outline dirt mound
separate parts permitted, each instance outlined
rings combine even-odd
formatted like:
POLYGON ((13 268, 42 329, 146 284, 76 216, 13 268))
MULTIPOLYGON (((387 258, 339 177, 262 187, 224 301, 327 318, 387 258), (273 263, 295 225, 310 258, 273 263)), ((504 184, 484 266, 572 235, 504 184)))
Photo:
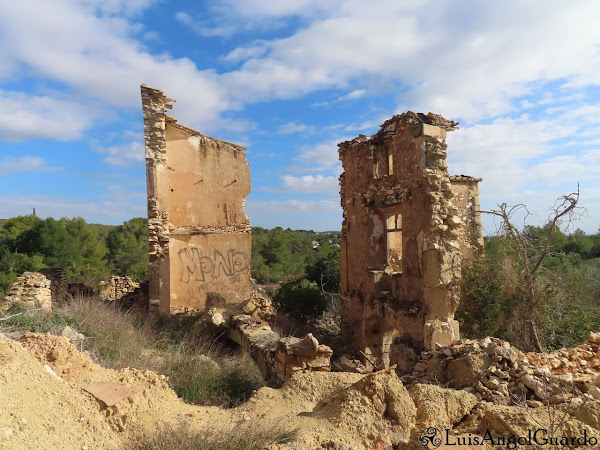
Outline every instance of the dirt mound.
POLYGON ((66 337, 33 333, 27 333, 18 340, 28 350, 31 355, 43 364, 48 365, 53 369, 55 373, 66 381, 80 381, 93 378, 100 373, 102 377, 107 370, 93 362, 89 355, 79 352, 70 342, 66 337))
POLYGON ((0 448, 11 449, 53 448, 70 449, 122 449, 121 441, 110 429, 94 400, 79 390, 75 390, 46 370, 39 362, 35 360, 21 344, 7 339, 0 334, 0 406, 0 448))

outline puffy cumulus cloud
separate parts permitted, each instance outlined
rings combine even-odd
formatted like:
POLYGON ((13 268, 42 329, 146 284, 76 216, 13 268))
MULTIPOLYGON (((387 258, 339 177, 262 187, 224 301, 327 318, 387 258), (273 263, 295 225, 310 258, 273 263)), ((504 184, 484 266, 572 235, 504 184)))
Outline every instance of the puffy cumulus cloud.
POLYGON ((48 138, 58 140, 67 140, 80 137, 83 131, 92 123, 94 113, 76 102, 56 99, 46 96, 34 96, 21 92, 0 90, 0 139, 11 141, 19 141, 31 138, 48 138))
POLYGON ((250 55, 240 69, 223 75, 223 79, 235 96, 248 101, 293 97, 322 88, 344 88, 361 84, 361 80, 376 78, 401 82, 406 88, 402 100, 406 109, 432 110, 449 116, 475 120, 515 110, 513 99, 531 92, 535 82, 558 80, 566 89, 600 83, 600 31, 595 19, 600 12, 600 4, 592 0, 570 5, 555 0, 526 2, 514 0, 498 3, 484 3, 472 1, 416 2, 382 1, 376 9, 364 1, 351 1, 325 3, 317 8, 314 1, 305 9, 292 6, 272 7, 260 1, 245 2, 233 15, 246 22, 275 17, 304 16, 303 10, 311 10, 307 24, 286 37, 272 40, 266 53, 260 56, 250 55), (567 40, 565 36, 578 36, 567 40))
POLYGON ((341 172, 341 165, 339 161, 338 150, 338 143, 351 138, 335 138, 309 145, 303 146, 300 149, 297 158, 300 162, 322 170, 329 169, 341 172))
POLYGON ((18 158, 5 158, 0 161, 0 175, 4 175, 17 172, 52 172, 62 170, 62 168, 49 166, 43 158, 35 156, 25 156, 18 158))
POLYGON ((40 2, 33 0, 24 0, 20 2, 0 2, 0 40, 11 45, 2 45, 3 66, 11 68, 0 71, 5 77, 27 73, 69 86, 80 101, 98 100, 109 106, 139 108, 139 84, 144 83, 162 88, 169 95, 179 100, 176 107, 179 119, 195 125, 215 121, 221 112, 235 108, 214 70, 201 70, 188 58, 173 58, 168 55, 152 55, 134 37, 144 28, 122 16, 104 15, 95 12, 95 7, 118 14, 138 11, 148 5, 151 1, 137 0, 130 5, 122 1, 81 3, 74 0, 61 0, 54 2, 40 2))
MULTIPOLYGON (((361 0, 331 1, 306 0, 273 2, 262 0, 223 0, 210 6, 207 20, 236 29, 265 26, 288 21, 279 38, 254 41, 229 51, 221 60, 232 63, 243 63, 238 69, 219 74, 213 69, 199 69, 191 59, 151 54, 137 38, 147 30, 132 19, 155 0, 107 0, 60 0, 43 3, 32 0, 0 3, 0 39, 11 44, 2 46, 0 76, 17 76, 25 71, 66 85, 78 92, 114 106, 139 107, 139 83, 161 87, 171 96, 178 99, 175 109, 180 120, 202 128, 214 128, 223 112, 237 109, 249 102, 294 98, 322 88, 349 90, 340 100, 369 96, 364 84, 377 85, 379 79, 402 85, 402 109, 430 110, 452 117, 473 121, 513 111, 521 106, 514 99, 528 93, 539 83, 558 81, 566 91, 600 83, 600 29, 594 19, 600 15, 600 3, 590 0, 567 5, 557 0, 523 2, 518 0, 490 3, 457 0, 412 2, 382 0, 376 7, 361 0)), ((230 33, 199 22, 188 11, 178 11, 175 16, 179 21, 217 35, 230 33)))
MULTIPOLYGON (((600 177, 600 155, 597 142, 600 137, 600 129, 589 125, 597 122, 598 107, 584 104, 578 107, 564 108, 548 108, 541 118, 533 119, 527 116, 516 118, 498 118, 489 123, 473 125, 451 133, 448 137, 448 159, 450 170, 453 174, 465 174, 484 178, 480 188, 482 208, 488 210, 503 202, 510 204, 526 203, 534 215, 539 218, 535 225, 544 221, 554 200, 562 194, 576 190, 579 182, 581 186, 581 205, 588 210, 588 214, 580 225, 588 232, 594 232, 600 222, 597 194, 599 190, 597 181, 600 177)), ((484 218, 487 233, 496 229, 490 218, 484 218)))
POLYGON ((338 177, 334 176, 312 175, 300 176, 298 177, 290 175, 283 175, 283 185, 281 186, 281 190, 289 192, 320 193, 330 193, 335 194, 339 189, 338 177))

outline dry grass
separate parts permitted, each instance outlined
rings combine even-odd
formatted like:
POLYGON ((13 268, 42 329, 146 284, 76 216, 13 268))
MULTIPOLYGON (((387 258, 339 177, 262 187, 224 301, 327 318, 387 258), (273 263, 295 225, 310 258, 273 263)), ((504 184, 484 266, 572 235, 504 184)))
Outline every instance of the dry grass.
POLYGON ((278 424, 269 425, 261 423, 249 423, 230 429, 194 431, 190 429, 189 425, 182 425, 178 427, 162 426, 155 435, 143 437, 140 441, 139 450, 170 450, 174 449, 183 450, 260 450, 274 444, 283 444, 291 442, 296 438, 298 431, 286 429, 278 424))

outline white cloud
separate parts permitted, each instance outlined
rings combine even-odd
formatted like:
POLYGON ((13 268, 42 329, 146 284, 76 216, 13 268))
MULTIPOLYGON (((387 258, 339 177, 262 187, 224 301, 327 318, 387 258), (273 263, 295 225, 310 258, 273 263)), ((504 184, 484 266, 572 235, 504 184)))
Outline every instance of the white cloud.
POLYGON ((307 164, 321 168, 336 170, 341 166, 339 161, 338 148, 337 144, 350 138, 336 138, 314 144, 301 147, 297 160, 307 164))
POLYGON ((107 9, 113 13, 137 11, 150 3, 142 0, 134 2, 134 6, 123 6, 129 3, 117 1, 106 3, 89 2, 83 5, 73 0, 46 2, 24 0, 19 2, 0 2, 0 41, 5 43, 0 51, 3 60, 2 65, 11 69, 0 70, 3 77, 30 74, 69 86, 80 101, 89 103, 95 98, 110 106, 139 108, 139 85, 143 83, 161 88, 170 96, 177 99, 176 109, 179 119, 194 126, 214 123, 221 112, 235 108, 214 70, 199 70, 193 62, 186 58, 173 58, 168 55, 152 55, 134 38, 143 28, 123 17, 98 15, 95 8, 107 9))
MULTIPOLYGON (((272 40, 268 52, 262 56, 249 58, 240 70, 223 74, 223 80, 236 97, 248 101, 295 97, 317 89, 355 87, 374 79, 402 82, 407 88, 403 97, 406 108, 437 112, 449 116, 466 118, 471 120, 493 116, 514 110, 513 98, 529 93, 537 84, 560 79, 567 86, 576 87, 600 84, 600 61, 599 57, 600 31, 595 19, 600 13, 600 4, 594 1, 583 1, 567 7, 560 1, 524 2, 513 0, 500 3, 462 2, 457 1, 404 3, 390 0, 381 2, 376 9, 362 1, 327 2, 310 16, 311 21, 288 37, 272 40), (568 40, 564 36, 578 36, 568 40)), ((260 21, 267 17, 283 17, 303 14, 297 7, 271 8, 263 2, 252 1, 235 10, 241 21, 260 21)), ((311 7, 322 2, 310 2, 311 7)))
POLYGON ((48 138, 58 140, 67 140, 80 137, 82 133, 92 122, 93 113, 75 102, 55 99, 45 96, 31 96, 23 92, 5 91, 0 90, 0 139, 11 141, 19 141, 32 138, 48 138))
POLYGON ((281 186, 281 190, 289 192, 319 193, 326 192, 335 194, 339 189, 339 184, 338 177, 332 176, 314 175, 309 175, 298 177, 290 175, 283 175, 283 185, 281 186))
POLYGON ((252 216, 259 216, 263 214, 288 214, 292 215, 307 214, 313 214, 317 215, 329 212, 336 212, 340 210, 339 201, 323 200, 312 201, 310 200, 285 200, 281 201, 277 200, 248 200, 245 209, 246 213, 252 216))
POLYGON ((298 133, 311 134, 315 132, 314 126, 308 125, 301 123, 294 122, 290 122, 280 126, 277 132, 279 134, 291 134, 298 133))
POLYGON ((129 143, 121 145, 106 148, 102 147, 96 147, 96 151, 107 155, 104 159, 105 162, 111 165, 122 166, 128 166, 135 162, 145 161, 145 144, 138 141, 134 141, 129 143))
POLYGON ((238 47, 221 58, 222 61, 233 64, 241 62, 246 60, 250 58, 254 58, 263 56, 266 52, 268 48, 269 43, 266 41, 258 40, 251 45, 243 47, 238 47))
POLYGON ((35 156, 25 156, 18 158, 5 158, 0 161, 0 175, 4 175, 17 172, 51 172, 61 170, 63 168, 48 166, 43 158, 35 156))
POLYGON ((342 102, 342 101, 346 101, 355 100, 364 97, 367 93, 366 89, 356 89, 346 94, 339 97, 338 97, 337 101, 342 102))

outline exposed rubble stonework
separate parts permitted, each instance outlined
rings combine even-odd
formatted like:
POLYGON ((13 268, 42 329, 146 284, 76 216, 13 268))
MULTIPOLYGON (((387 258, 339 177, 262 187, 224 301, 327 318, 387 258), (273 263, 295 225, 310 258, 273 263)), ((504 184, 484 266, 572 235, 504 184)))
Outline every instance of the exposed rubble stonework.
POLYGON ((457 124, 432 113, 427 115, 409 112, 393 117, 383 124, 379 132, 370 137, 364 135, 339 144, 339 154, 344 171, 340 178, 342 207, 344 211, 341 254, 342 332, 363 353, 365 361, 376 367, 386 367, 397 362, 400 370, 410 370, 420 351, 432 349, 435 343, 446 346, 459 337, 454 313, 459 302, 462 262, 482 253, 483 237, 479 209, 477 179, 465 176, 449 177, 446 160, 446 132, 456 128, 457 124))
POLYGON ((51 282, 43 274, 36 272, 25 272, 15 280, 10 291, 5 297, 6 303, 0 306, 9 307, 12 302, 19 301, 32 306, 39 307, 46 310, 52 310, 51 282))
POLYGON ((228 303, 238 303, 251 297, 250 265, 251 243, 251 229, 249 221, 243 210, 245 198, 250 192, 250 172, 243 147, 206 136, 190 128, 178 124, 174 118, 166 114, 174 100, 167 98, 162 91, 142 85, 141 89, 144 121, 147 171, 150 277, 149 296, 150 309, 172 314, 204 309, 207 292, 220 292, 228 303))
POLYGON ((422 353, 420 362, 415 365, 412 375, 401 377, 406 385, 422 383, 441 383, 455 389, 463 389, 476 395, 478 400, 483 400, 499 405, 513 405, 516 398, 530 407, 540 407, 549 402, 553 404, 567 403, 581 391, 600 401, 600 333, 591 332, 586 343, 573 348, 556 350, 551 353, 524 353, 507 342, 491 337, 475 340, 463 339, 454 341, 450 346, 422 353))
POLYGON ((101 299, 111 301, 119 300, 136 289, 140 287, 140 284, 134 281, 129 277, 111 276, 109 280, 99 282, 99 295, 101 299))

